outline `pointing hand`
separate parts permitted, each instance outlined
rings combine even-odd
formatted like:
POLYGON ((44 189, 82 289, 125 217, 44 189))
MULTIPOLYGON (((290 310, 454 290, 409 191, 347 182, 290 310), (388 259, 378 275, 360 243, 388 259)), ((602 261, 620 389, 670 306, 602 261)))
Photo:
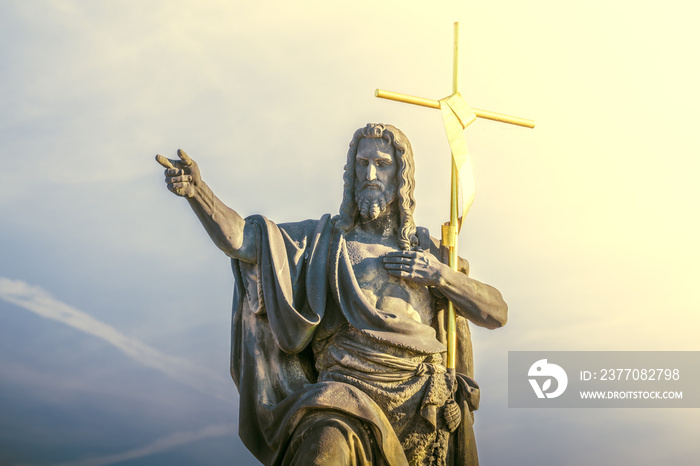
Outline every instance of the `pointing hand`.
POLYGON ((159 154, 156 157, 156 161, 165 168, 166 183, 169 190, 179 196, 190 198, 194 196, 196 190, 201 182, 201 175, 197 164, 188 155, 184 150, 180 149, 177 151, 180 160, 175 160, 169 159, 159 154))

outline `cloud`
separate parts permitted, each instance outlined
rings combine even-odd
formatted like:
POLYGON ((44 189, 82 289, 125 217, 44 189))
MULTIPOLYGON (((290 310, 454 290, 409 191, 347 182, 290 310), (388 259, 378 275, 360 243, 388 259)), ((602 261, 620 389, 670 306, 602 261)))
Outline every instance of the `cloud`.
POLYGON ((208 438, 228 436, 236 432, 235 426, 231 424, 216 424, 198 430, 178 432, 162 437, 142 447, 137 448, 114 454, 93 457, 71 462, 60 463, 58 466, 101 466, 114 464, 139 458, 168 450, 172 448, 180 446, 208 438))
POLYGON ((113 327, 98 320, 86 313, 57 300, 40 287, 32 286, 22 281, 0 277, 0 298, 45 318, 59 322, 101 339, 118 349, 138 363, 159 371, 177 381, 193 388, 203 394, 213 396, 229 403, 233 402, 229 391, 224 389, 229 383, 224 377, 207 369, 195 366, 186 360, 165 354, 147 345, 135 338, 125 335, 113 327))

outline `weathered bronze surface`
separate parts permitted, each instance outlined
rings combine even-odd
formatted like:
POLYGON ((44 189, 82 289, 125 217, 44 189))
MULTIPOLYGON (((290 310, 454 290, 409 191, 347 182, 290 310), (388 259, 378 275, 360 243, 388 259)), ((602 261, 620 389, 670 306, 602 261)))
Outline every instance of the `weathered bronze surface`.
POLYGON ((461 258, 456 271, 448 266, 448 249, 414 222, 414 170, 412 149, 404 133, 391 125, 369 124, 354 133, 346 160, 343 199, 338 216, 278 225, 261 216, 242 217, 219 200, 201 179, 199 167, 182 149, 177 160, 155 157, 165 168, 167 188, 187 200, 215 244, 230 257, 236 281, 233 309, 231 372, 240 394, 240 436, 248 448, 264 464, 300 465, 321 464, 478 464, 473 432, 473 412, 479 405, 479 389, 473 378, 471 340, 467 320, 490 329, 506 324, 508 308, 497 290, 468 277, 468 263, 461 258), (448 299, 457 311, 457 342, 455 372, 446 370, 445 352, 448 299))

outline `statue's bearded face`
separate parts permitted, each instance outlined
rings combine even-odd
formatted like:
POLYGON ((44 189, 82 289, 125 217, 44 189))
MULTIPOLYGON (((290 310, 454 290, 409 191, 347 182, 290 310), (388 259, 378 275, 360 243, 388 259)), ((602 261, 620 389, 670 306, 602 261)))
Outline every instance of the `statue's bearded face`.
POLYGON ((355 199, 362 218, 369 220, 374 220, 384 213, 386 209, 396 198, 397 184, 396 180, 397 166, 395 155, 395 149, 391 143, 385 139, 363 138, 359 141, 355 162, 355 199))

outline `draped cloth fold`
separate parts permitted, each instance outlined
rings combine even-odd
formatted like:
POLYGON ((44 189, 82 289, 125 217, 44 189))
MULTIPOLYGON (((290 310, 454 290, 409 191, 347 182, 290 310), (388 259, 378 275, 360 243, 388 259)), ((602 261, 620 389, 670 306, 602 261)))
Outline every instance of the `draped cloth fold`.
POLYGON ((439 101, 444 126, 450 147, 454 166, 457 172, 462 199, 462 206, 459 212, 458 232, 461 228, 463 216, 468 212, 474 200, 475 194, 474 178, 470 154, 467 149, 466 140, 463 130, 476 120, 477 116, 459 92, 454 94, 439 101))

